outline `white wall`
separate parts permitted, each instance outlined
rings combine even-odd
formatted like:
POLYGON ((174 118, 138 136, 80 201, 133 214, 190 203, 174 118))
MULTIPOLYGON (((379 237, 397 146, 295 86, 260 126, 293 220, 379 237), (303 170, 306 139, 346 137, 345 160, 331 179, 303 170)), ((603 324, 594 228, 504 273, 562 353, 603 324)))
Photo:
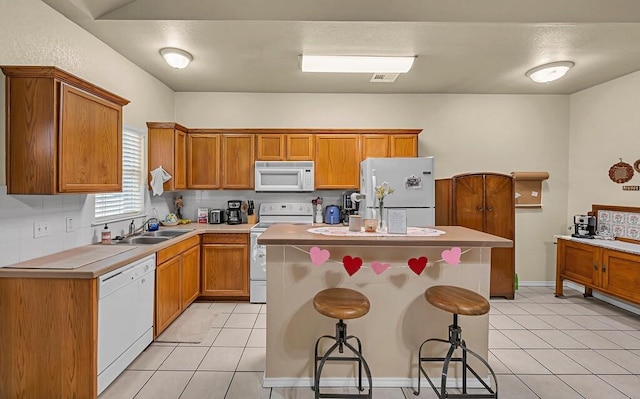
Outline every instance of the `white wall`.
MULTIPOLYGON (((130 100, 123 113, 124 124, 146 131, 146 120, 174 120, 174 100, 173 91, 153 77, 133 64, 109 47, 61 15, 39 0, 0 0, 0 65, 53 65, 130 100)), ((0 98, 0 194, 0 266, 25 260, 97 241, 100 228, 91 228, 90 224, 93 220, 93 195, 35 196, 12 196, 6 194, 5 175, 5 98, 3 94, 0 98), (33 239, 33 221, 44 221, 50 224, 52 232, 51 236, 33 239), (68 216, 74 219, 75 232, 65 233, 64 221, 68 216)), ((125 228, 127 222, 110 226, 115 233, 125 228)), ((5 93, 4 77, 0 73, 0 92, 5 93)))
POLYGON ((543 184, 543 209, 518 209, 516 220, 516 269, 521 281, 553 281, 555 274, 555 248, 552 235, 566 232, 569 111, 569 96, 469 95, 397 95, 309 94, 217 93, 176 93, 176 120, 187 127, 216 128, 260 127, 309 128, 419 128, 424 130, 419 137, 419 156, 432 155, 436 157, 436 178, 445 178, 462 172, 491 171, 507 173, 514 171, 549 171, 551 178, 543 184))
MULTIPOLYGON (((624 162, 633 165, 636 160, 640 159, 640 86, 640 71, 579 92, 570 96, 571 114, 570 127, 569 178, 568 219, 575 214, 583 214, 590 210, 592 204, 600 204, 630 206, 640 206, 640 191, 622 191, 623 184, 617 184, 608 178, 608 169, 622 158, 624 162)), ((635 171, 633 179, 624 185, 640 185, 640 173, 635 171)))

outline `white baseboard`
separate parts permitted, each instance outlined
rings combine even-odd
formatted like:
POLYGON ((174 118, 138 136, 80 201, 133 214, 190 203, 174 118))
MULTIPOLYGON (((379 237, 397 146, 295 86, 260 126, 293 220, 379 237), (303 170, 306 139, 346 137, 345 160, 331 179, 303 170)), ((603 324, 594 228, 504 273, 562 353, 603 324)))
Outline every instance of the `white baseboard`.
MULTIPOLYGON (((602 301, 613 305, 633 313, 640 315, 640 307, 623 300, 613 297, 593 289, 593 297, 602 301)), ((518 286, 539 287, 555 287, 555 281, 520 281, 518 286)), ((563 287, 570 288, 579 291, 584 292, 584 286, 573 282, 565 280, 563 283, 563 287)))
MULTIPOLYGON (((264 377, 263 382, 263 387, 268 388, 292 387, 309 388, 314 384, 312 377, 290 378, 270 378, 264 377)), ((400 388, 404 387, 417 388, 417 378, 372 378, 372 383, 374 388, 400 388)), ((355 378, 326 378, 322 377, 320 387, 356 387, 357 381, 355 378)), ((458 388, 462 387, 462 378, 449 378, 447 381, 447 387, 458 388)), ((482 388, 482 385, 473 377, 467 379, 467 386, 470 388, 482 388)), ((421 382, 422 388, 431 388, 426 379, 422 377, 421 382)), ((437 387, 440 386, 441 379, 431 379, 437 387)), ((368 388, 368 381, 363 377, 363 385, 368 388)), ((490 377, 483 380, 490 386, 490 377)))
POLYGON ((542 287, 555 286, 555 281, 519 281, 519 286, 536 287, 542 287))
MULTIPOLYGON (((638 315, 640 315, 640 307, 625 301, 608 295, 595 290, 593 290, 593 297, 602 301, 613 305, 638 315)), ((565 287, 571 288, 580 291, 584 292, 584 286, 570 281, 565 281, 563 285, 565 287)))

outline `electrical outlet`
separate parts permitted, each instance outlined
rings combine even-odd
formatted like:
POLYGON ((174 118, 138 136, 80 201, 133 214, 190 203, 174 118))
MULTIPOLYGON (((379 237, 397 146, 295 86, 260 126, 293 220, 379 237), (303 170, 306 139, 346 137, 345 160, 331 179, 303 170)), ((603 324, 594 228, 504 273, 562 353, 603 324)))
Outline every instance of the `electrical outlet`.
POLYGON ((73 218, 69 218, 71 217, 65 219, 66 223, 66 232, 73 232, 74 230, 73 222, 73 218))
POLYGON ((42 236, 49 236, 51 233, 51 228, 49 223, 42 223, 43 232, 42 236))
POLYGON ((33 227, 34 231, 33 232, 33 237, 35 238, 42 237, 43 235, 43 228, 42 223, 36 222, 34 222, 33 227))
POLYGON ((44 237, 45 236, 49 236, 50 234, 51 229, 49 223, 41 222, 34 222, 34 232, 33 234, 34 238, 44 237))

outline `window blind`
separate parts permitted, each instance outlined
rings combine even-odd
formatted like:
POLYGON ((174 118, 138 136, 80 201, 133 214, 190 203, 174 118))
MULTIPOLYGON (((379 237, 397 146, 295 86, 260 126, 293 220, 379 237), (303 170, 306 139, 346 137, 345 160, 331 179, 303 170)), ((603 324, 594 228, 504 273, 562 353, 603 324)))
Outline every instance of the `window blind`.
POLYGON ((122 173, 122 192, 98 194, 95 197, 95 218, 100 219, 112 218, 119 216, 141 214, 143 207, 143 140, 143 135, 127 128, 123 128, 122 141, 123 139, 122 154, 122 160, 123 164, 122 173))

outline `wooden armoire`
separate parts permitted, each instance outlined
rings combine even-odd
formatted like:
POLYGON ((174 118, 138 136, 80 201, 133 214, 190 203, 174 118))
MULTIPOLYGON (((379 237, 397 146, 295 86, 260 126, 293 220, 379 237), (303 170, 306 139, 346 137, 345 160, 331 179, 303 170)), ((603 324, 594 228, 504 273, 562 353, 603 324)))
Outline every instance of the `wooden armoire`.
POLYGON ((514 248, 492 248, 491 253, 491 271, 490 296, 497 296, 513 299, 515 292, 515 200, 514 181, 513 176, 495 173, 473 173, 456 175, 449 179, 436 179, 435 207, 436 211, 436 225, 458 225, 509 239, 514 241, 514 248))

